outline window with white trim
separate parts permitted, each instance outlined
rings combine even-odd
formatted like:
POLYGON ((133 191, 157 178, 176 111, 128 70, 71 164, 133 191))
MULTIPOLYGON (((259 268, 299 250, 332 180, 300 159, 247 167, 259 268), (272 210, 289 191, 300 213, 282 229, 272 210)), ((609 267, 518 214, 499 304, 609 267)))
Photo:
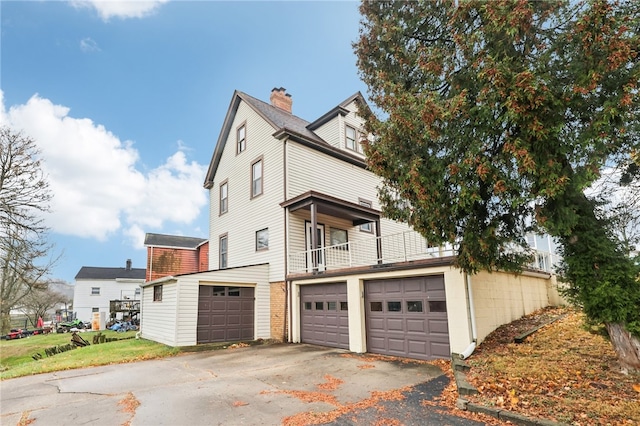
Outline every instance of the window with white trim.
POLYGON ((100 295, 100 287, 92 287, 91 290, 91 295, 100 295))

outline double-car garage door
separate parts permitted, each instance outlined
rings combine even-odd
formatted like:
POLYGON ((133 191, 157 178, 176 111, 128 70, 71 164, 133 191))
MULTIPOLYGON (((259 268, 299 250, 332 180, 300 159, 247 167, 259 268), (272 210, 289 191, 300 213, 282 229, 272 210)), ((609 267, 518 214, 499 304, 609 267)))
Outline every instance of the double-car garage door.
POLYGON ((254 287, 209 286, 201 285, 199 289, 197 330, 197 343, 223 342, 254 339, 254 287))
MULTIPOLYGON (((444 279, 442 275, 365 281, 365 312, 367 352, 420 359, 448 358, 450 355, 444 279)), ((301 340, 307 343, 349 349, 347 289, 346 283, 325 284, 301 286, 301 340)))

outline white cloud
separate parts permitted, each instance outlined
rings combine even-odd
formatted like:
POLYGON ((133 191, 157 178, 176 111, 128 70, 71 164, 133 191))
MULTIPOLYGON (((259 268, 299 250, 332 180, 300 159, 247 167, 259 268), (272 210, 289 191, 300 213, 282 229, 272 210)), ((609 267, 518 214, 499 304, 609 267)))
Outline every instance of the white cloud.
POLYGON ((81 7, 95 9, 103 21, 107 21, 112 17, 124 19, 131 18, 141 18, 149 15, 155 12, 162 4, 169 0, 131 0, 127 1, 113 0, 71 0, 70 3, 77 8, 81 7))
POLYGON ((87 53, 100 51, 101 50, 96 42, 92 39, 88 37, 83 39, 80 42, 80 48, 83 52, 87 53))
MULTIPOLYGON (((53 193, 52 212, 47 218, 49 226, 57 233, 105 240, 111 234, 120 231, 131 239, 135 247, 141 247, 145 229, 159 228, 168 222, 179 224, 189 224, 195 219, 207 202, 206 192, 202 187, 206 167, 195 162, 189 162, 183 150, 179 150, 158 167, 143 173, 138 166, 139 154, 131 141, 123 141, 103 127, 86 118, 76 118, 69 116, 69 108, 53 104, 50 100, 34 95, 26 104, 11 106, 7 112, 3 101, 0 110, 0 123, 8 124, 34 138, 40 148, 53 193)), ((0 90, 0 102, 3 94, 0 90)))

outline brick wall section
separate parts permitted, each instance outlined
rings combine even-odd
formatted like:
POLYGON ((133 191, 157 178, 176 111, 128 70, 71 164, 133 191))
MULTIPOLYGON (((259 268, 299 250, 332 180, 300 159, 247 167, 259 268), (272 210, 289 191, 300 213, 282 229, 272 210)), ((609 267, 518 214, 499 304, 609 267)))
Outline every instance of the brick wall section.
POLYGON ((274 282, 270 284, 270 316, 271 338, 280 341, 286 341, 286 308, 285 310, 286 302, 286 282, 274 282))
POLYGON ((209 253, 209 243, 208 241, 199 246, 198 251, 198 257, 199 267, 198 272, 202 272, 210 270, 209 269, 208 265, 209 253))
POLYGON ((170 276, 180 274, 198 272, 198 251, 182 249, 157 247, 148 247, 146 280, 149 281, 155 280, 166 276, 170 276))

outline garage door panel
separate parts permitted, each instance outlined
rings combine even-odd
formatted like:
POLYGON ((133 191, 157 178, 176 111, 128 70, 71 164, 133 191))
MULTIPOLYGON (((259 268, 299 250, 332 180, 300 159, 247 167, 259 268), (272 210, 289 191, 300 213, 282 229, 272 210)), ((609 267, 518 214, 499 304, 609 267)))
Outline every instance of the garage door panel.
POLYGON ((421 332, 423 333, 427 331, 427 327, 425 325, 425 320, 423 319, 407 319, 406 322, 407 331, 410 332, 421 332))
POLYGON ((300 287, 301 307, 301 342, 348 349, 348 311, 340 308, 347 306, 347 296, 346 283, 333 283, 329 284, 309 285, 300 287))
POLYGON ((449 340, 444 281, 444 276, 426 276, 397 279, 366 281, 365 289, 366 323, 368 352, 404 356, 421 359, 431 359, 449 357, 449 340))
POLYGON ((234 341, 254 338, 254 287, 206 286, 200 286, 199 291, 197 334, 197 343, 204 343, 234 341))

